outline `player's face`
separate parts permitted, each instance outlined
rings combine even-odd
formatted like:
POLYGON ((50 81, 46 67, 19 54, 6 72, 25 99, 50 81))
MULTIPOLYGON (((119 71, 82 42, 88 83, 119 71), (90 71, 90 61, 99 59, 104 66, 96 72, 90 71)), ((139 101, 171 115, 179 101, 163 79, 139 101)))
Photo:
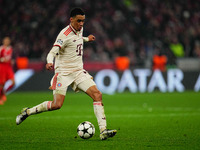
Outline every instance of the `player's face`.
POLYGON ((5 37, 7 38, 4 38, 3 43, 3 45, 8 46, 10 45, 10 41, 11 42, 9 37, 5 37))
POLYGON ((75 17, 71 17, 70 19, 72 27, 77 31, 80 31, 82 28, 85 21, 85 15, 76 15, 75 17))

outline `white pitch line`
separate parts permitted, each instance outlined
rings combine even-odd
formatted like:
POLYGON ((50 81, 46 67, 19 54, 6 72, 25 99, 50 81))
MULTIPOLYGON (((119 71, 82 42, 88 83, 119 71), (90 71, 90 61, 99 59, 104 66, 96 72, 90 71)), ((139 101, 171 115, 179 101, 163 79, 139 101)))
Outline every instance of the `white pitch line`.
MULTIPOLYGON (((148 113, 150 114, 132 114, 116 115, 106 115, 107 117, 112 118, 134 118, 151 117, 176 117, 193 116, 200 116, 200 113, 168 113, 158 114, 154 114, 148 113)), ((72 116, 68 115, 70 116, 43 116, 39 118, 46 119, 60 119, 60 118, 64 119, 67 118, 65 119, 76 118, 92 118, 96 116, 92 115, 86 115, 72 116)), ((12 120, 16 118, 13 117, 0 117, 0 120, 12 120)), ((38 117, 30 117, 33 119, 38 119, 38 117)))

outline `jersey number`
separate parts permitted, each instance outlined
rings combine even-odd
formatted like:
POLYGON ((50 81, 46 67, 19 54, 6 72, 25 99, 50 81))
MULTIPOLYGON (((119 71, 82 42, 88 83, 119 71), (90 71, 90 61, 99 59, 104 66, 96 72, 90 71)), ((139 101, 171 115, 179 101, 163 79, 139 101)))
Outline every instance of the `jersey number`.
POLYGON ((81 44, 77 45, 76 53, 77 52, 78 53, 77 56, 81 56, 82 54, 81 55, 82 49, 82 44, 81 44))

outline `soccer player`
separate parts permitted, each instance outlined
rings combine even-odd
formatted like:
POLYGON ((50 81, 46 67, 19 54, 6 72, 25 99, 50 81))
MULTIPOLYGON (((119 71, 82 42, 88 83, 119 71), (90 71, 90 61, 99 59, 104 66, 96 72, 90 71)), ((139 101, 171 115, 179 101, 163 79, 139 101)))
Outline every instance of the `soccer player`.
POLYGON ((83 37, 83 27, 85 20, 85 15, 84 11, 80 8, 73 8, 70 13, 70 24, 61 31, 57 37, 52 49, 50 51, 47 56, 47 60, 46 69, 52 71, 54 63, 55 74, 52 79, 50 89, 52 89, 54 97, 53 101, 46 101, 34 107, 30 108, 24 108, 21 112, 16 118, 16 124, 18 125, 24 121, 28 116, 46 111, 56 110, 61 108, 63 104, 68 86, 71 85, 73 90, 76 91, 82 90, 93 99, 93 106, 95 115, 97 119, 100 131, 100 139, 104 140, 110 137, 113 137, 117 132, 117 130, 108 130, 106 127, 106 119, 104 111, 104 107, 102 101, 102 93, 97 89, 96 85, 91 76, 87 71, 83 69, 83 63, 82 59, 83 53, 83 42, 95 41, 95 36, 91 35, 87 37, 83 37))
POLYGON ((4 45, 0 46, 0 105, 3 105, 4 103, 7 99, 5 93, 12 88, 15 84, 14 78, 14 74, 11 62, 12 60, 12 54, 13 50, 10 44, 11 44, 11 41, 9 37, 5 37, 3 40, 3 44, 4 45), (7 89, 4 89, 5 84, 9 79, 11 83, 7 89))

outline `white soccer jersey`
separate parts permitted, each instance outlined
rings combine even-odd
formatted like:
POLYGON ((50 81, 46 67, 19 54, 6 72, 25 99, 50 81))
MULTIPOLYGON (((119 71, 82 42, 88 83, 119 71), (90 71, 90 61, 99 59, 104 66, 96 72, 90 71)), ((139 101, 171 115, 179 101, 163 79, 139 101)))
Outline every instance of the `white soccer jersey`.
MULTIPOLYGON (((83 28, 82 27, 81 31, 75 31, 71 25, 69 25, 66 27, 61 31, 57 37, 55 42, 53 46, 55 47, 55 46, 59 47, 59 51, 57 55, 54 54, 55 59, 55 63, 54 67, 55 69, 55 73, 70 73, 79 70, 83 69, 83 62, 82 58, 83 54, 83 42, 87 42, 88 40, 88 38, 82 36, 83 32, 83 28)), ((47 61, 48 63, 54 61, 50 57, 51 61, 47 56, 47 61)))

